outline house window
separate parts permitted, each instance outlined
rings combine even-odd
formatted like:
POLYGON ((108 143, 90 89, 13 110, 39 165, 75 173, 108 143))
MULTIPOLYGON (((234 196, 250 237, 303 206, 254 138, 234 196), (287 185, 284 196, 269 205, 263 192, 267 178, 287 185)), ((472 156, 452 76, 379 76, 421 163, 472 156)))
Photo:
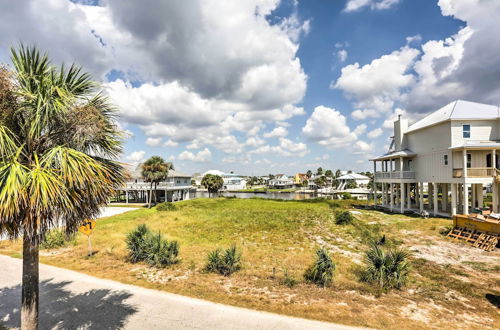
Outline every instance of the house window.
POLYGON ((471 134, 470 129, 470 125, 463 125, 463 138, 470 138, 471 134))
POLYGON ((443 157, 444 165, 448 165, 448 156, 446 153, 443 157))
POLYGON ((471 154, 468 153, 467 156, 467 168, 471 168, 471 154))

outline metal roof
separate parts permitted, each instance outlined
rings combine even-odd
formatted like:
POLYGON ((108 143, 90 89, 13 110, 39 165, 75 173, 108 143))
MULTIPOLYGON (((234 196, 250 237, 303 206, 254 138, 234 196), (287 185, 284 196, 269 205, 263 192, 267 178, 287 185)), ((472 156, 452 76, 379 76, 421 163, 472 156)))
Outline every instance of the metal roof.
POLYGON ((417 155, 416 153, 408 149, 404 149, 404 150, 390 152, 375 158, 369 160, 372 160, 370 161, 377 160, 384 160, 393 158, 406 157, 412 157, 417 155))
POLYGON ((339 180, 369 180, 370 178, 366 176, 356 173, 351 173, 344 175, 337 178, 339 180))
POLYGON ((457 100, 448 104, 411 125, 408 129, 407 132, 413 131, 449 120, 473 120, 496 119, 500 118, 500 107, 498 106, 491 105, 473 102, 461 100, 457 100))
POLYGON ((487 148, 500 148, 500 142, 494 141, 465 141, 465 142, 459 145, 450 147, 449 149, 459 149, 468 148, 473 149, 478 148, 476 149, 487 148))

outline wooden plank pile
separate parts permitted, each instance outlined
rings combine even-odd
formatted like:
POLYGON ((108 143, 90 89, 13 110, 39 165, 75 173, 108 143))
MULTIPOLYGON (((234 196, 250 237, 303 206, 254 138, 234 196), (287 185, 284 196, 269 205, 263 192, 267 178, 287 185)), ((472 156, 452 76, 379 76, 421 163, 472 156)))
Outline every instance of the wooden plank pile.
POLYGON ((456 226, 448 233, 447 237, 453 238, 455 240, 459 240, 464 241, 469 244, 475 247, 480 248, 486 251, 493 251, 496 247, 500 239, 500 234, 491 232, 484 232, 471 229, 464 227, 460 227, 456 226))

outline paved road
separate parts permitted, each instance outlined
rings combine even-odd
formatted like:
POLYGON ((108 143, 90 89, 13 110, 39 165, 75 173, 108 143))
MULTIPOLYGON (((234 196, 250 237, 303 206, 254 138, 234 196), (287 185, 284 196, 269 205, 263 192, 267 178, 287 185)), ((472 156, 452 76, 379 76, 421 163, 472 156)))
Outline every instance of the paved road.
MULTIPOLYGON (((40 317, 41 329, 115 329, 119 328, 132 329, 304 329, 354 329, 345 326, 284 316, 218 304, 201 300, 97 278, 79 273, 42 264, 40 268, 40 317)), ((15 328, 19 327, 19 310, 21 289, 20 284, 22 264, 20 260, 0 255, 0 325, 15 328)))

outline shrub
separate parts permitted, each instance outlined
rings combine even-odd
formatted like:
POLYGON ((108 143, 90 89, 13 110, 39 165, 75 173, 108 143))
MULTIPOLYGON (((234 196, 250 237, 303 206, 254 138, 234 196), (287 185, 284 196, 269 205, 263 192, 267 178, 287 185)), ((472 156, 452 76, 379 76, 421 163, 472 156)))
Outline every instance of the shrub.
POLYGON ((297 283, 297 281, 290 275, 286 269, 285 269, 284 273, 284 277, 280 280, 280 284, 283 285, 284 285, 290 288, 294 287, 297 283))
POLYGON ((342 198, 345 199, 352 199, 352 195, 350 193, 346 192, 342 193, 342 198))
POLYGON ((439 229, 439 234, 443 236, 447 236, 449 232, 453 229, 454 226, 453 225, 450 225, 442 227, 439 229))
POLYGON ((350 211, 340 211, 338 212, 337 212, 335 216, 335 220, 336 224, 343 225, 351 224, 353 222, 354 218, 350 211))
POLYGON ((158 204, 157 207, 156 207, 158 211, 173 211, 177 209, 176 205, 175 205, 171 202, 165 202, 158 204))
POLYGON ((65 246, 70 242, 74 242, 74 237, 68 237, 64 231, 60 229, 54 229, 47 232, 42 243, 40 244, 40 248, 43 249, 52 249, 59 248, 65 246))
POLYGON ((406 285, 411 268, 411 263, 408 261, 409 253, 400 249, 392 249, 387 252, 378 245, 372 245, 366 254, 366 267, 361 275, 361 280, 377 286, 381 289, 401 288, 406 285))
POLYGON ((169 241, 162 237, 160 233, 156 234, 152 233, 145 224, 141 224, 134 230, 127 235, 126 243, 129 253, 128 257, 130 262, 134 263, 143 261, 152 266, 165 267, 179 262, 177 258, 179 250, 179 246, 177 241, 169 241))
POLYGON ((331 258, 328 251, 323 248, 319 248, 316 252, 316 259, 314 263, 307 269, 304 275, 304 279, 308 282, 317 284, 319 286, 325 287, 331 283, 335 269, 335 264, 331 258))
POLYGON ((217 273, 221 275, 228 276, 237 271, 241 268, 241 253, 237 251, 236 246, 234 245, 229 248, 225 250, 218 248, 208 254, 207 259, 207 263, 204 269, 207 272, 212 272, 217 273))

